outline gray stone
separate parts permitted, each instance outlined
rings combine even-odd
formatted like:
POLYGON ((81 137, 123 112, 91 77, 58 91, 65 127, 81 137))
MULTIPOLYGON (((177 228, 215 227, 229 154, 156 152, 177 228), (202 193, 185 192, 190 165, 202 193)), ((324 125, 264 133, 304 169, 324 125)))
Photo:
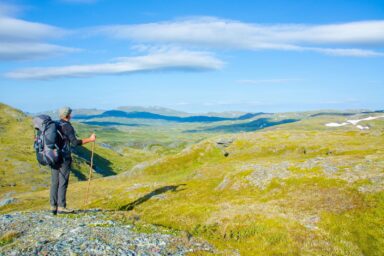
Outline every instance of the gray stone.
POLYGON ((6 198, 2 200, 0 200, 0 207, 8 205, 16 201, 14 198, 6 198))
MULTIPOLYGON (((149 234, 139 233, 133 232, 133 225, 127 225, 109 219, 108 213, 97 211, 90 211, 79 213, 75 218, 68 216, 53 217, 48 211, 42 211, 38 212, 33 212, 13 213, 4 215, 0 215, 0 233, 6 232, 11 230, 19 232, 21 236, 17 238, 12 247, 0 247, 0 255, 115 255, 184 255, 188 252, 199 251, 204 250, 213 252, 213 247, 207 243, 202 241, 198 241, 192 238, 189 244, 180 243, 181 239, 176 236, 156 232, 149 234), (178 248, 175 252, 175 247, 178 248)), ((152 229, 157 230, 155 226, 152 229)))

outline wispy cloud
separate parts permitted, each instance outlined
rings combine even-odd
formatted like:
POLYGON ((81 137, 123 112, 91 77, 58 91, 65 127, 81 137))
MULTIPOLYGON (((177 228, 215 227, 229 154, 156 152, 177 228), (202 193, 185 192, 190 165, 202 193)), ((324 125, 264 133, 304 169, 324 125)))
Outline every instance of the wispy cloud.
POLYGON ((353 48, 345 49, 329 48, 309 47, 302 47, 303 50, 311 51, 316 52, 322 53, 333 56, 342 56, 363 57, 367 57, 384 56, 384 53, 373 50, 359 49, 353 48))
POLYGON ((300 79, 292 79, 286 78, 288 79, 246 79, 238 80, 235 82, 242 84, 258 84, 256 85, 263 84, 279 84, 291 82, 303 81, 300 79))
POLYGON ((6 61, 7 60, 21 60, 32 59, 67 53, 71 53, 81 51, 78 49, 72 48, 59 46, 57 45, 31 42, 27 43, 18 42, 16 43, 12 43, 0 42, 0 60, 6 61))
POLYGON ((4 41, 9 41, 28 40, 35 41, 48 38, 53 38, 57 37, 62 36, 67 32, 65 30, 45 24, 26 21, 19 19, 14 18, 5 16, 0 16, 0 38, 4 41))
POLYGON ((181 51, 171 51, 167 52, 154 53, 142 56, 132 57, 124 57, 116 59, 114 62, 97 64, 54 67, 32 68, 19 70, 7 73, 6 77, 14 79, 50 79, 64 77, 88 77, 100 75, 127 74, 145 71, 154 71, 179 69, 189 71, 199 71, 220 69, 224 64, 223 62, 210 54, 203 52, 181 51))
POLYGON ((189 45, 203 47, 223 48, 253 50, 274 50, 297 51, 308 51, 317 52, 330 55, 363 57, 382 56, 383 53, 365 47, 382 46, 384 43, 384 21, 364 21, 338 24, 316 25, 304 25, 288 24, 266 25, 246 23, 238 21, 221 19, 210 17, 197 17, 172 21, 131 25, 119 25, 99 27, 93 30, 93 33, 101 33, 116 38, 133 40, 141 42, 175 44, 189 45))
POLYGON ((80 49, 71 48, 49 43, 48 40, 58 38, 67 35, 69 32, 63 29, 41 23, 31 22, 9 16, 14 13, 17 8, 9 5, 0 5, 0 61, 17 60, 22 60, 45 57, 65 53, 78 51, 80 49))
POLYGON ((4 16, 6 15, 13 16, 20 13, 23 8, 21 6, 9 4, 2 2, 4 3, 0 3, 0 16, 4 16))

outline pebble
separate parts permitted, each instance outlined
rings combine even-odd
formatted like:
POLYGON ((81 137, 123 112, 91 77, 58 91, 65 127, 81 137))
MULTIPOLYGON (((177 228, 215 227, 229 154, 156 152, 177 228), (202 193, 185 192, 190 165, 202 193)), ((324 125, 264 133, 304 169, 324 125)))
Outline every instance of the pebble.
POLYGON ((12 203, 16 201, 14 198, 6 198, 1 200, 0 201, 0 207, 5 206, 12 203))
POLYGON ((189 252, 198 251, 206 251, 213 252, 214 248, 206 242, 192 239, 188 244, 182 243, 179 236, 159 233, 139 233, 134 231, 134 226, 121 223, 108 219, 108 214, 98 210, 77 214, 76 218, 69 216, 65 216, 53 217, 48 211, 22 212, 17 212, 9 214, 0 215, 0 235, 12 231, 20 235, 11 243, 0 247, 0 255, 51 255, 55 256, 64 255, 125 255, 129 256, 144 255, 184 255, 189 252))

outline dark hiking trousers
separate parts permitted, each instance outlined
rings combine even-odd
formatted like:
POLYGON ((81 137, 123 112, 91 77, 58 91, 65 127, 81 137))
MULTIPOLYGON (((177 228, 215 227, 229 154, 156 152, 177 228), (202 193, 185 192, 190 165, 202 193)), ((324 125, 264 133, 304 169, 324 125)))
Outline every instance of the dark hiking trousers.
POLYGON ((66 194, 69 180, 71 163, 71 159, 66 159, 60 164, 56 167, 51 168, 51 178, 50 199, 50 203, 52 207, 66 207, 66 194))

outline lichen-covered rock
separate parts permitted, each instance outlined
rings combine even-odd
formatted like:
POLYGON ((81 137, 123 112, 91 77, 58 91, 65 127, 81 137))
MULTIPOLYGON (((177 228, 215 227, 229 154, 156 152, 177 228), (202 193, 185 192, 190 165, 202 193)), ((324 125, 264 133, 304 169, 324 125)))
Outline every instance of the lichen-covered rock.
POLYGON ((76 214, 55 216, 43 211, 33 212, 18 212, 10 214, 0 215, 0 234, 4 234, 8 232, 12 232, 17 235, 14 239, 4 246, 0 247, 0 255, 184 255, 188 252, 199 251, 213 251, 213 247, 206 243, 192 238, 187 242, 177 235, 165 234, 160 232, 148 233, 139 233, 134 231, 134 226, 108 219, 107 213, 95 210, 76 214))
POLYGON ((15 199, 11 197, 9 198, 1 199, 0 202, 0 207, 10 204, 16 201, 15 200, 15 199))
POLYGON ((254 185, 263 190, 267 187, 274 178, 283 179, 287 178, 291 176, 291 172, 288 169, 289 165, 290 166, 289 162, 282 162, 278 164, 273 164, 269 166, 256 165, 248 166, 248 168, 250 168, 254 170, 250 175, 245 178, 252 183, 254 185))

